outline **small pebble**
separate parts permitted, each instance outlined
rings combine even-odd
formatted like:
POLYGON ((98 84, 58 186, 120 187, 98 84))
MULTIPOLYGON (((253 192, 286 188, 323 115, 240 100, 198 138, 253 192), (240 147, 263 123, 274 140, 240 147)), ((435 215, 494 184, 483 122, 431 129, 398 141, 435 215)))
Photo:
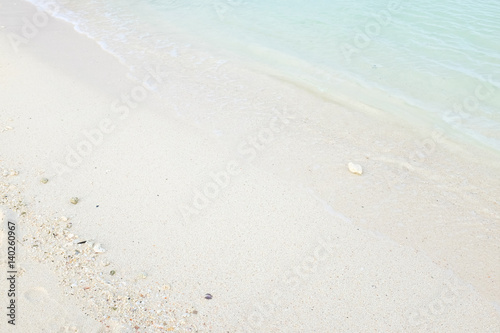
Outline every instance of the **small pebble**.
POLYGON ((72 204, 76 205, 78 203, 79 199, 76 197, 72 197, 70 201, 72 204))
POLYGON ((348 168, 351 173, 361 175, 363 173, 362 168, 359 164, 354 164, 356 163, 349 162, 348 164, 348 168))
POLYGON ((94 252, 99 253, 104 253, 106 250, 102 247, 100 243, 95 243, 97 244, 94 244, 93 248, 94 252))
POLYGON ((60 220, 61 218, 61 221, 66 222, 68 221, 68 218, 65 216, 61 216, 60 220))
POLYGON ((210 294, 208 293, 206 294, 205 295, 205 299, 209 300, 213 298, 214 297, 210 294))
POLYGON ((47 178, 43 178, 39 181, 44 184, 48 183, 48 179, 47 178))
POLYGON ((111 274, 112 276, 116 274, 116 271, 115 270, 111 270, 110 272, 110 276, 111 274))

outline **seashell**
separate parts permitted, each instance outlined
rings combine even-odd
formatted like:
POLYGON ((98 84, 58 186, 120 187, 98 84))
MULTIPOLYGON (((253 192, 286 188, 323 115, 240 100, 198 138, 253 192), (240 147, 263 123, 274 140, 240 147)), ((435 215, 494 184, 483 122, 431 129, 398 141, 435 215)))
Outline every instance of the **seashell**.
POLYGON ((208 300, 212 299, 214 297, 210 294, 208 293, 206 294, 205 294, 204 298, 208 300))
POLYGON ((71 203, 75 205, 79 202, 79 198, 77 197, 72 197, 70 200, 71 203))
POLYGON ((361 175, 363 173, 361 165, 350 162, 349 161, 348 166, 347 164, 348 168, 351 173, 361 175))

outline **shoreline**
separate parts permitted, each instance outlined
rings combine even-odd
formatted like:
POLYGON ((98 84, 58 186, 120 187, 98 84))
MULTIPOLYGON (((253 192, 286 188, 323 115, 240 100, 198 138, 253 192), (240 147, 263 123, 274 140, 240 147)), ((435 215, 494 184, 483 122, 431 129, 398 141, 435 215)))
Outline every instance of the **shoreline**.
MULTIPOLYGON (((121 53, 129 51, 115 41, 108 45, 107 38, 99 37, 91 27, 85 27, 99 12, 110 10, 104 5, 87 14, 86 19, 79 23, 71 22, 63 15, 56 16, 73 25, 78 32, 96 41, 105 52, 109 53, 129 69, 129 75, 139 82, 143 71, 142 63, 164 63, 189 68, 192 72, 186 75, 194 76, 204 72, 208 67, 199 65, 209 60, 214 62, 213 66, 218 67, 229 62, 240 68, 245 68, 251 71, 276 78, 301 90, 305 89, 318 97, 352 110, 360 111, 378 117, 384 117, 389 123, 400 124, 424 135, 433 130, 444 131, 453 143, 448 149, 453 149, 465 145, 495 158, 500 157, 500 146, 495 147, 493 131, 490 138, 481 137, 481 133, 470 132, 464 128, 460 131, 455 130, 464 124, 478 105, 493 98, 498 91, 493 75, 486 75, 467 90, 462 89, 462 94, 454 94, 450 91, 443 98, 449 101, 448 105, 440 105, 446 112, 441 116, 436 111, 436 106, 428 105, 409 96, 404 97, 397 91, 389 91, 381 87, 368 87, 364 82, 356 82, 355 78, 338 69, 334 70, 281 52, 263 45, 254 47, 252 52, 267 54, 269 59, 261 61, 243 55, 233 49, 227 50, 220 46, 212 45, 189 30, 172 23, 159 22, 157 17, 151 22, 142 22, 136 18, 129 18, 122 10, 118 15, 122 21, 135 25, 137 30, 136 34, 124 33, 132 40, 126 45, 134 50, 131 55, 121 53), (157 39, 155 45, 136 37, 140 34, 146 36, 152 33, 162 37, 157 39), (293 71, 281 62, 294 63, 299 70, 293 71), (141 56, 139 50, 149 50, 141 56), (160 51, 155 49, 161 44, 160 51), (435 112, 425 111, 429 108, 435 112), (189 40, 189 45, 183 42, 189 40), (158 25, 163 26, 163 31, 158 25)), ((387 10, 397 12, 402 8, 400 4, 391 9, 391 4, 387 3, 387 10)), ((78 5, 71 10, 85 9, 84 5, 78 5)), ((142 15, 151 16, 147 12, 142 15)), ((146 72, 152 72, 147 67, 146 72)))
MULTIPOLYGON (((199 66, 209 58, 215 68, 230 62, 237 68, 242 68, 274 78, 301 90, 305 90, 314 95, 349 109, 359 111, 377 117, 384 117, 386 121, 406 127, 423 135, 435 130, 445 132, 451 144, 447 149, 457 149, 464 145, 494 158, 500 157, 500 147, 494 148, 493 138, 489 138, 489 143, 480 138, 481 134, 456 131, 470 116, 471 104, 475 110, 479 104, 492 98, 498 90, 494 85, 494 76, 490 75, 477 82, 475 88, 464 92, 453 100, 451 95, 445 98, 450 100, 449 105, 443 107, 447 110, 442 119, 435 114, 423 111, 428 107, 410 97, 390 97, 390 92, 379 87, 368 88, 363 82, 354 82, 353 78, 337 70, 332 71, 295 57, 264 46, 255 47, 255 53, 268 53, 277 60, 272 64, 267 61, 263 63, 232 50, 224 50, 201 39, 190 31, 173 24, 161 23, 169 33, 160 52, 148 50, 145 58, 137 62, 136 56, 129 57, 119 53, 120 43, 110 47, 106 41, 99 38, 80 26, 83 22, 76 24, 57 11, 56 17, 73 26, 75 30, 89 38, 99 45, 101 49, 113 56, 124 66, 128 68, 128 77, 140 83, 142 72, 153 74, 155 80, 154 68, 142 68, 141 62, 176 64, 186 68, 192 66, 190 75, 198 75, 198 72, 204 72, 208 67, 199 66), (308 70, 293 73, 280 66, 280 60, 293 63, 308 70), (315 77, 325 77, 329 79, 316 81, 315 77), (316 74, 305 77, 306 72, 316 74), (184 40, 192 42, 185 45, 184 40), (175 59, 167 59, 167 55, 175 59), (280 67, 278 71, 273 66, 280 67), (448 122, 444 118, 453 120, 448 122)), ((158 34, 162 33, 157 26, 159 22, 157 17, 152 23, 134 22, 145 36, 151 30, 158 34)), ((133 48, 152 48, 150 44, 128 36, 135 40, 130 44, 139 43, 133 48)), ((387 3, 387 10, 396 12, 401 9, 401 4, 387 3)), ((72 10, 83 9, 77 5, 72 10)), ((158 47, 161 38, 156 41, 158 47)), ((106 6, 102 6, 101 10, 105 10, 106 6)), ((398 91, 392 91, 398 96, 398 91)), ((462 152, 469 152, 468 148, 462 152)))
MULTIPOLYGON (((216 68, 217 58, 203 68, 175 67, 175 59, 166 66, 161 80, 126 81, 131 73, 66 23, 55 19, 19 55, 2 53, 1 83, 6 89, 1 98, 0 131, 4 143, 0 165, 8 176, 0 176, 3 212, 17 209, 20 228, 25 238, 22 244, 27 276, 20 286, 31 285, 46 300, 60 299, 71 314, 52 324, 90 331, 128 332, 138 326, 141 333, 170 328, 183 332, 191 328, 209 332, 323 330, 335 323, 340 331, 368 327, 389 331, 419 331, 425 328, 454 332, 459 328, 475 331, 492 331, 500 326, 498 274, 498 223, 499 165, 483 156, 474 162, 445 150, 440 137, 425 136, 315 97, 300 88, 228 63, 216 68), (90 153, 60 178, 53 170, 54 161, 63 164, 70 149, 86 148, 91 143, 90 153), (209 200, 190 221, 184 221, 180 207, 193 204, 198 190, 209 200), (36 272, 42 269, 59 279, 55 297, 48 287, 36 286, 36 272), (346 166, 351 160, 364 166, 363 176, 351 175, 346 166), (394 182, 393 176, 408 162, 413 168, 394 182), (142 101, 122 99, 135 93, 148 92, 142 101), (285 110, 289 115, 280 125, 274 110, 285 110), (445 305, 442 313, 429 315, 435 303, 445 305), (205 68, 212 78, 194 75, 205 68), (95 242, 103 245, 104 253, 94 251, 95 242), (219 176, 223 171, 231 175, 227 183, 219 176), (76 206, 68 201, 74 196, 81 198, 76 206), (236 160, 242 163, 228 170, 228 164, 236 160), (419 153, 432 146, 422 160, 419 153), (214 296, 210 301, 203 298, 208 292, 214 296), (49 178, 47 184, 40 184, 41 177, 49 178), (43 235, 50 230, 58 236, 43 235), (100 298, 104 289, 108 298, 100 298)), ((28 330, 36 327, 25 312, 19 319, 28 330)), ((34 11, 25 4, 18 17, 34 11)), ((5 51, 7 45, 4 29, 0 43, 5 51)), ((29 302, 23 293, 20 302, 29 302)), ((56 309, 50 315, 58 319, 56 309)))

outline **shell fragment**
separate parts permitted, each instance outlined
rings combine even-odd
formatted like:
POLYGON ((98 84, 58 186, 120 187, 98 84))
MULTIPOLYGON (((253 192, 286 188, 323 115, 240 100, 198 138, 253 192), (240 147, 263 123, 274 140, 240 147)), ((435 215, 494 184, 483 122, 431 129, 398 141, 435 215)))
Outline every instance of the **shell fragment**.
POLYGON ((361 175, 363 173, 361 165, 350 162, 349 161, 348 166, 347 164, 348 168, 351 173, 361 175))

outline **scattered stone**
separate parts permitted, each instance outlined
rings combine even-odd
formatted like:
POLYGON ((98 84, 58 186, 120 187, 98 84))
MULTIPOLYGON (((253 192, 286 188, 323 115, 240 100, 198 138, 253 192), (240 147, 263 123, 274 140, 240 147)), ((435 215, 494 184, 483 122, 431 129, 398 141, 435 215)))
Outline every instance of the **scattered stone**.
POLYGON ((214 297, 210 294, 209 293, 205 294, 205 297, 204 298, 208 300, 212 299, 214 297))
POLYGON ((65 216, 61 216, 60 220, 61 218, 61 221, 66 222, 68 221, 68 218, 65 216))
POLYGON ((72 197, 70 201, 71 203, 75 205, 79 202, 79 198, 77 197, 72 197))
POLYGON ((44 184, 48 183, 48 179, 47 178, 43 178, 39 181, 44 184))
POLYGON ((2 175, 2 176, 6 177, 11 176, 15 176, 19 175, 19 172, 15 170, 11 169, 9 170, 3 170, 2 175))
POLYGON ((111 274, 112 276, 116 274, 116 271, 115 270, 111 270, 110 272, 110 276, 111 274))
MULTIPOLYGON (((71 224, 69 220, 54 212, 46 216, 38 215, 33 211, 24 212, 26 207, 17 188, 6 184, 11 176, 11 170, 0 168, 0 193, 0 204, 26 216, 22 218, 23 226, 23 244, 36 262, 49 262, 53 270, 59 273, 60 281, 64 295, 75 297, 83 301, 82 305, 90 315, 96 318, 108 318, 107 324, 119 331, 124 331, 131 327, 135 327, 153 332, 177 331, 181 330, 193 332, 199 331, 195 325, 188 322, 188 318, 181 318, 182 313, 195 313, 179 307, 168 300, 169 292, 150 292, 158 287, 153 281, 148 285, 144 280, 141 287, 133 283, 133 276, 120 274, 119 279, 112 276, 104 276, 106 271, 114 266, 107 261, 106 255, 100 255, 93 252, 103 250, 100 244, 82 237, 70 233, 71 229, 64 228, 71 224), (93 243, 92 247, 87 243, 93 243)), ((41 171, 32 181, 40 180, 44 176, 41 171)), ((64 331, 72 330, 76 332, 76 328, 65 326, 64 331)), ((18 271, 21 276, 23 271, 19 266, 18 271)))
POLYGON ((361 175, 363 173, 361 165, 350 162, 348 164, 348 168, 351 173, 361 175))

